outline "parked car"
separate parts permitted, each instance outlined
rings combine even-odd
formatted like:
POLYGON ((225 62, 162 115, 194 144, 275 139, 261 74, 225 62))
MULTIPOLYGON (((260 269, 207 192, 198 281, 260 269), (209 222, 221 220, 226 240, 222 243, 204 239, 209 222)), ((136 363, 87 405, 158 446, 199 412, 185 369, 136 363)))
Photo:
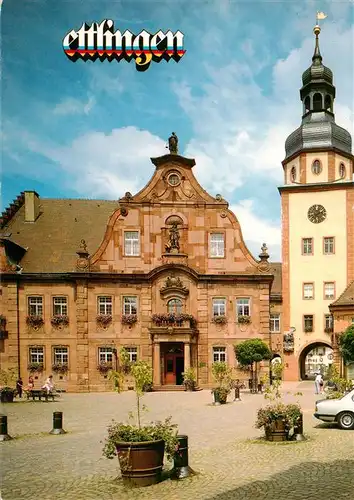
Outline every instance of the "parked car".
POLYGON ((347 430, 354 430, 354 389, 339 399, 325 399, 316 401, 316 404, 314 416, 318 419, 324 422, 337 422, 340 428, 347 430))

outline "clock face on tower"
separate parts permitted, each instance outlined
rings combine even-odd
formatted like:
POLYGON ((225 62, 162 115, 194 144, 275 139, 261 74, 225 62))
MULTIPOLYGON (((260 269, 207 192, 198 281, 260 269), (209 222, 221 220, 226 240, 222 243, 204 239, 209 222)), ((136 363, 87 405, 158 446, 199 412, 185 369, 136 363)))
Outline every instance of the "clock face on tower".
POLYGON ((327 216, 326 209, 321 205, 316 205, 318 204, 311 206, 308 211, 308 219, 313 223, 317 224, 323 222, 326 218, 326 214, 327 216))

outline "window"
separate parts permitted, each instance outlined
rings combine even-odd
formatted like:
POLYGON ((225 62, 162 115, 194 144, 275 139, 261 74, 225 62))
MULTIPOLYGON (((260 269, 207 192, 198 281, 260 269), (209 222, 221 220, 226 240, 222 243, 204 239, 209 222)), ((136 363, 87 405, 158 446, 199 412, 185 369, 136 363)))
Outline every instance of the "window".
POLYGON ((213 299, 213 316, 225 316, 226 314, 226 299, 220 298, 215 298, 217 299, 213 299))
POLYGON ((112 297, 110 296, 100 296, 102 297, 98 297, 98 314, 103 315, 112 315, 112 297))
POLYGON ((270 332, 275 333, 279 333, 280 331, 280 314, 271 314, 270 317, 270 332))
POLYGON ((305 332, 313 332, 313 326, 314 321, 313 319, 313 315, 304 315, 304 328, 305 332))
POLYGON ((236 300, 236 312, 238 316, 250 316, 250 299, 248 298, 241 298, 236 300))
POLYGON ((333 282, 325 282, 324 285, 324 299, 334 299, 335 297, 335 283, 333 282))
POLYGON ((54 352, 54 364, 68 364, 68 348, 66 347, 54 347, 53 354, 54 352))
POLYGON ((112 363, 113 357, 112 348, 110 347, 99 347, 98 351, 99 359, 99 363, 112 363))
POLYGON ((67 302, 67 298, 65 297, 53 297, 53 314, 56 315, 64 315, 66 316, 68 312, 67 302))
POLYGON ((171 186, 175 186, 179 185, 180 181, 180 177, 175 173, 171 173, 168 177, 168 182, 171 186))
POLYGON ((123 297, 123 314, 128 315, 136 315, 137 313, 137 297, 133 296, 127 296, 123 297))
POLYGON ((213 362, 226 362, 226 348, 224 347, 213 347, 213 362))
POLYGON ((291 182, 295 182, 296 180, 296 168, 294 165, 291 169, 291 175, 290 173, 291 181, 291 182))
POLYGON ((334 237, 324 237, 323 240, 323 253, 326 255, 334 254, 335 253, 334 246, 334 237))
POLYGON ((181 314, 183 305, 182 300, 181 300, 177 298, 172 298, 174 299, 170 299, 167 304, 168 312, 168 313, 181 314))
POLYGON ((313 174, 318 175, 320 174, 322 170, 322 166, 320 161, 318 160, 314 160, 314 162, 312 164, 312 172, 313 174))
POLYGON ((314 298, 314 284, 312 283, 304 283, 303 286, 303 299, 309 300, 314 298))
POLYGON ((333 332, 333 316, 330 314, 326 314, 325 317, 325 329, 328 330, 332 330, 333 332))
POLYGON ((43 314, 43 297, 33 296, 28 298, 28 314, 31 316, 42 316, 43 314))
POLYGON ((313 255, 313 238, 303 238, 302 241, 302 254, 305 255, 313 255))
POLYGON ((345 177, 346 173, 346 169, 344 164, 342 162, 339 167, 339 175, 342 180, 345 177))
POLYGON ((136 362, 137 360, 137 347, 126 347, 125 349, 126 351, 129 355, 129 361, 132 362, 136 362))
POLYGON ((210 252, 210 256, 214 258, 217 257, 224 257, 225 244, 224 239, 224 234, 222 233, 212 233, 210 236, 210 245, 211 243, 210 252))
POLYGON ((128 231, 124 233, 124 246, 125 256, 139 256, 140 251, 139 238, 139 232, 137 231, 128 231))
POLYGON ((30 363, 39 363, 43 364, 44 362, 44 347, 30 347, 29 350, 29 359, 30 363))

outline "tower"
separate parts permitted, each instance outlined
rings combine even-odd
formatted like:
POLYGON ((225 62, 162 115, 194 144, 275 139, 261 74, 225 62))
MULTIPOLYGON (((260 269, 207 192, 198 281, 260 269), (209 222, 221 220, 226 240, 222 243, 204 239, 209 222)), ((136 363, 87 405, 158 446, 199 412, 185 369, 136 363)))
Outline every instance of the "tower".
POLYGON ((307 354, 317 346, 331 346, 331 334, 333 330, 333 320, 328 307, 343 291, 354 278, 354 193, 352 143, 350 133, 336 124, 334 110, 335 90, 332 71, 323 64, 319 44, 320 27, 316 25, 313 31, 315 36, 315 47, 311 66, 303 73, 300 94, 303 107, 302 122, 299 128, 290 134, 285 143, 286 156, 282 163, 284 172, 284 184, 280 189, 282 212, 282 273, 284 334, 294 340, 284 354, 284 380, 296 380, 304 378, 304 365, 307 354))

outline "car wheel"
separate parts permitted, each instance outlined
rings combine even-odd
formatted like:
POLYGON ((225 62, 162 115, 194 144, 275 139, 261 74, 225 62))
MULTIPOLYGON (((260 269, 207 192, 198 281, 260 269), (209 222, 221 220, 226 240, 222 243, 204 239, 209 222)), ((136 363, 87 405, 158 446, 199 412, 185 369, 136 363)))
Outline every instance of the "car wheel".
POLYGON ((337 418, 338 423, 341 429, 347 430, 351 430, 354 429, 354 414, 351 412, 344 412, 340 414, 339 414, 337 418))

